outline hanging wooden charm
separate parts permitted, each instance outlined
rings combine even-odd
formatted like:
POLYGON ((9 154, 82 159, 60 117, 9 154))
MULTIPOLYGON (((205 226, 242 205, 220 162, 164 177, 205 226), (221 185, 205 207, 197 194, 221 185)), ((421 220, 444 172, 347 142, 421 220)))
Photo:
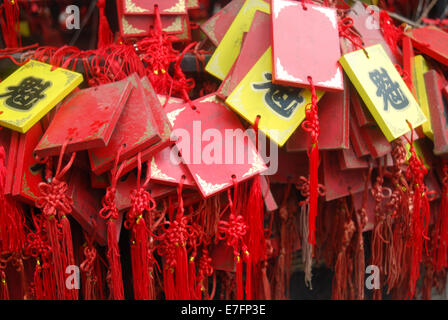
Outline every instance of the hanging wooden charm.
POLYGON ((89 154, 92 171, 96 174, 101 174, 112 169, 115 157, 119 149, 122 149, 120 161, 125 160, 135 155, 139 152, 159 141, 160 141, 160 134, 143 87, 136 73, 129 78, 133 89, 120 117, 110 140, 106 147, 93 149, 89 149, 89 154))
POLYGON ((201 30, 203 31, 213 44, 217 47, 223 38, 246 0, 232 0, 221 10, 219 11, 205 22, 200 25, 201 30))
POLYGON ((425 85, 428 91, 426 91, 431 119, 430 117, 433 132, 434 144, 434 154, 439 155, 446 154, 448 151, 448 131, 446 109, 445 103, 446 99, 443 94, 444 81, 440 75, 435 70, 431 70, 424 74, 425 85))
POLYGON ((424 75, 429 71, 429 67, 428 63, 422 55, 416 55, 414 58, 414 64, 413 62, 414 70, 414 85, 416 90, 417 98, 419 104, 428 121, 422 124, 422 128, 425 135, 432 140, 434 139, 434 135, 431 122, 432 121, 430 115, 428 97, 427 92, 424 75))
POLYGON ((83 78, 82 74, 60 68, 53 69, 52 65, 32 60, 30 60, 7 78, 0 85, 0 125, 22 133, 26 132, 59 102, 82 82, 83 78))
POLYGON ((363 50, 359 50, 346 54, 340 59, 342 66, 373 116, 387 139, 391 141, 410 131, 406 121, 409 121, 413 127, 418 127, 427 121, 418 104, 387 55, 381 45, 374 45, 363 50))
POLYGON ((236 87, 269 47, 271 43, 271 23, 269 14, 265 13, 261 11, 257 11, 254 16, 253 22, 247 34, 244 39, 239 57, 235 62, 232 69, 222 83, 217 92, 218 97, 225 99, 233 92, 236 87))
POLYGON ((304 88, 311 88, 308 78, 311 77, 314 85, 318 90, 335 91, 342 91, 344 88, 343 73, 338 61, 341 55, 340 50, 337 13, 336 9, 301 2, 286 0, 272 0, 272 35, 273 83, 304 88))
POLYGON ((250 139, 244 138, 244 133, 239 119, 219 101, 215 94, 211 94, 193 101, 194 109, 187 104, 182 107, 171 110, 167 109, 168 113, 176 116, 173 122, 174 133, 179 139, 176 144, 183 162, 193 177, 203 197, 206 198, 232 186, 232 176, 239 182, 250 178, 265 171, 267 168, 250 139), (214 142, 207 144, 202 143, 210 139, 210 135, 214 136, 214 142), (232 132, 232 139, 228 136, 232 132), (216 169, 218 164, 220 170, 216 169))
POLYGON ((11 194, 17 199, 29 204, 34 204, 39 196, 39 183, 44 180, 44 165, 38 162, 33 154, 33 150, 42 136, 43 132, 41 124, 37 122, 27 133, 20 135, 16 161, 16 165, 14 173, 14 179, 11 194))
POLYGON ((412 40, 413 46, 420 51, 425 54, 446 65, 448 65, 448 52, 447 48, 448 42, 448 36, 446 32, 439 28, 435 26, 427 26, 425 27, 412 29, 405 34, 412 40))
POLYGON ((108 144, 132 89, 128 78, 124 80, 77 91, 70 95, 59 108, 49 127, 40 141, 35 150, 36 154, 41 157, 52 156, 59 154, 62 145, 68 138, 67 152, 72 152, 94 148, 106 147, 108 144))
POLYGON ((241 45, 243 36, 243 33, 248 31, 250 27, 256 11, 259 10, 269 14, 270 12, 270 7, 268 3, 262 0, 247 0, 244 4, 215 51, 209 61, 205 70, 220 80, 224 80, 238 56, 241 49, 241 45))
MULTIPOLYGON (((158 154, 160 150, 165 148, 173 143, 171 135, 172 127, 167 115, 161 103, 159 95, 157 96, 148 78, 146 76, 141 79, 141 84, 143 88, 155 122, 157 132, 159 133, 160 139, 142 151, 141 152, 141 157, 142 161, 147 161, 151 159, 154 154, 158 154)), ((126 160, 126 164, 122 172, 123 175, 137 167, 137 155, 126 160)))
MULTIPOLYGON (((305 89, 295 88, 276 85, 272 84, 272 68, 271 49, 269 48, 262 56, 226 100, 226 103, 230 105, 233 109, 248 121, 253 124, 258 115, 261 117, 259 124, 259 129, 280 146, 283 146, 305 117, 305 111, 306 107, 311 101, 311 92, 305 89)), ((316 104, 324 92, 320 91, 316 93, 316 104)))

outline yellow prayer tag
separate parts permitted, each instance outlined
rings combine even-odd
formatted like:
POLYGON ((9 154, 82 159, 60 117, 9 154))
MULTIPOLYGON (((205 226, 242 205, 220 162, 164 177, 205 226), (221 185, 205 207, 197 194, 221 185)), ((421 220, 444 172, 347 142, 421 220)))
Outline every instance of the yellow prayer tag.
POLYGON ((7 78, 0 83, 0 125, 22 133, 26 132, 58 103, 82 82, 83 78, 82 74, 59 68, 51 71, 52 66, 48 64, 32 60, 30 60, 7 78))
POLYGON ((234 63, 240 52, 244 32, 248 32, 257 9, 270 15, 270 8, 269 3, 262 0, 247 0, 237 15, 209 61, 205 69, 208 72, 220 80, 224 80, 234 63))
POLYGON ((429 106, 426 88, 424 77, 424 75, 429 69, 428 65, 426 61, 422 55, 418 55, 414 57, 414 87, 416 88, 417 98, 420 106, 428 121, 423 124, 422 128, 425 135, 432 140, 434 139, 433 131, 430 119, 429 106))
MULTIPOLYGON (((270 47, 257 62, 226 100, 226 103, 248 121, 253 124, 260 114, 259 129, 280 146, 283 146, 288 139, 305 118, 305 106, 311 102, 311 93, 309 90, 272 84, 272 56, 270 47)), ((317 91, 317 96, 319 100, 324 92, 322 91, 317 91)))
POLYGON ((361 49, 344 55, 340 60, 341 64, 387 139, 391 141, 410 131, 409 127, 406 121, 407 119, 414 129, 427 121, 425 116, 418 104, 383 48, 381 43, 364 49, 368 52, 368 57, 361 49))

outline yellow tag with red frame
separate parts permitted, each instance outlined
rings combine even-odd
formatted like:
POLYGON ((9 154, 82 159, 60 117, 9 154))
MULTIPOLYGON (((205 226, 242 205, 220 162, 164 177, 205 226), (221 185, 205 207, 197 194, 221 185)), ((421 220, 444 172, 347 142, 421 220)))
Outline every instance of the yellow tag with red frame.
MULTIPOLYGON (((311 92, 307 89, 272 84, 272 55, 270 47, 262 56, 252 68, 226 100, 226 103, 253 125, 258 115, 261 117, 258 126, 269 138, 276 142, 279 146, 283 146, 288 139, 305 118, 305 106, 311 102, 311 92)), ((318 90, 316 93, 319 101, 324 92, 318 90)))
POLYGON ((358 50, 344 55, 340 60, 341 64, 377 123, 388 140, 391 141, 410 131, 407 121, 409 121, 414 129, 427 121, 425 116, 414 97, 403 80, 383 48, 381 44, 365 48, 367 54, 362 50, 358 50))
POLYGON ((422 125, 423 132, 426 136, 432 140, 434 140, 434 135, 430 118, 429 104, 427 94, 425 82, 424 75, 429 69, 428 63, 422 55, 418 55, 414 57, 414 80, 415 78, 414 86, 416 89, 417 98, 420 106, 428 121, 422 125))
POLYGON ((25 64, 0 83, 0 125, 25 134, 29 129, 83 81, 83 76, 79 73, 60 68, 57 68, 52 71, 52 66, 48 64, 32 60, 25 64))
POLYGON ((224 80, 234 63, 240 53, 243 36, 244 33, 249 31, 256 11, 258 10, 270 14, 270 4, 262 0, 247 0, 241 9, 210 59, 205 69, 208 72, 220 80, 224 80))

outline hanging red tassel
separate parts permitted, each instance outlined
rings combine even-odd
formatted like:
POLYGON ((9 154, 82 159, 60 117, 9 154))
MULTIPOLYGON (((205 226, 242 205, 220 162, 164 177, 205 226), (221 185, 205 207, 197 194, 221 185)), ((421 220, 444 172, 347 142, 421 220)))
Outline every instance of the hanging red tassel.
MULTIPOLYGON (((238 190, 236 181, 234 179, 234 198, 232 201, 230 189, 228 192, 228 197, 230 210, 229 221, 220 221, 218 224, 218 234, 217 236, 219 240, 226 240, 227 245, 233 248, 233 252, 235 257, 236 267, 237 300, 244 300, 243 270, 243 259, 241 256, 241 250, 249 258, 249 253, 246 246, 243 241, 247 231, 248 227, 241 215, 235 215, 236 209, 238 190)), ((246 299, 248 292, 251 296, 251 289, 249 289, 250 285, 246 289, 246 299)), ((251 272, 247 269, 249 276, 251 272)))
POLYGON ((85 300, 97 300, 98 296, 97 295, 95 286, 98 280, 95 276, 94 270, 95 264, 97 257, 97 252, 93 245, 89 244, 90 245, 86 245, 83 251, 85 258, 85 260, 81 263, 80 267, 81 271, 86 272, 86 279, 84 285, 84 293, 83 295, 85 300))
POLYGON ((35 230, 35 232, 29 232, 27 235, 27 241, 24 251, 25 256, 30 256, 36 259, 36 264, 33 277, 34 297, 37 300, 53 300, 57 299, 56 280, 54 276, 54 272, 52 262, 52 253, 47 238, 46 225, 45 227, 46 218, 42 216, 37 216, 32 212, 31 216, 35 230))
POLYGON ((98 38, 98 48, 105 48, 110 45, 113 41, 113 35, 110 29, 110 27, 106 17, 105 12, 106 0, 98 0, 97 5, 99 9, 99 17, 98 38))
MULTIPOLYGON (((199 290, 205 293, 205 297, 206 299, 210 299, 214 296, 213 289, 211 294, 209 295, 208 293, 207 278, 215 274, 213 273, 214 271, 212 264, 212 259, 210 257, 205 243, 204 246, 202 250, 202 254, 199 260, 198 280, 199 286, 199 290)), ((214 283, 216 286, 216 276, 214 279, 214 283)))
POLYGON ((176 285, 178 292, 180 300, 190 300, 191 298, 190 291, 188 273, 189 275, 188 268, 188 259, 187 254, 186 247, 185 243, 176 247, 176 258, 177 262, 175 277, 176 281, 176 285))
POLYGON ((309 237, 308 241, 313 247, 313 254, 314 256, 315 234, 315 227, 317 212, 318 190, 318 179, 319 157, 318 141, 320 133, 318 114, 317 97, 316 90, 311 77, 307 77, 311 87, 311 103, 307 105, 305 111, 306 115, 306 119, 302 124, 302 128, 309 133, 311 144, 311 148, 308 152, 309 160, 309 237))
POLYGON ((385 170, 387 175, 390 177, 393 188, 388 201, 384 209, 390 214, 386 219, 386 223, 385 234, 382 234, 383 242, 386 242, 385 248, 384 263, 385 284, 387 284, 388 293, 400 286, 401 281, 409 274, 405 271, 407 263, 401 261, 406 251, 405 237, 409 234, 407 226, 411 224, 406 221, 410 217, 409 204, 409 198, 410 190, 407 182, 403 175, 404 166, 406 161, 406 150, 401 140, 397 139, 392 145, 392 156, 394 164, 390 171, 385 170))
POLYGON ((280 233, 280 242, 279 253, 276 261, 274 278, 275 282, 274 293, 274 300, 281 300, 285 299, 285 284, 287 275, 286 274, 285 260, 286 260, 285 256, 287 251, 287 244, 286 235, 287 237, 286 225, 288 218, 289 213, 286 206, 286 202, 290 192, 291 184, 288 184, 285 191, 282 204, 279 210, 279 216, 281 220, 280 233))
POLYGON ((264 256, 265 250, 264 221, 264 205, 260 182, 260 177, 259 175, 254 178, 250 187, 249 196, 247 200, 246 215, 245 217, 247 222, 250 227, 247 234, 247 243, 248 249, 251 253, 251 260, 253 264, 259 263, 264 256))
POLYGON ((161 242, 158 248, 160 255, 165 258, 164 277, 164 285, 165 295, 167 299, 187 300, 191 299, 189 284, 189 266, 186 248, 187 242, 190 236, 188 232, 188 218, 184 214, 184 210, 182 194, 183 181, 183 177, 177 188, 178 196, 178 209, 174 221, 167 221, 163 226, 164 232, 161 236, 157 237, 161 242))
POLYGON ((251 300, 253 299, 252 294, 252 262, 253 264, 251 256, 252 257, 247 249, 248 248, 243 248, 244 255, 244 259, 246 263, 246 285, 245 290, 246 296, 246 300, 251 300))
POLYGON ((163 273, 163 280, 165 296, 166 300, 175 300, 177 299, 176 290, 174 282, 174 269, 170 268, 168 266, 164 268, 163 273))
POLYGON ((379 14, 379 22, 382 33, 386 42, 389 46, 397 60, 402 61, 400 52, 398 50, 398 43, 402 40, 403 34, 402 30, 394 25, 393 21, 385 10, 381 10, 379 14))
POLYGON ((82 251, 84 258, 80 265, 80 270, 86 275, 83 278, 84 282, 83 286, 83 296, 85 300, 102 300, 102 294, 101 273, 99 267, 99 261, 98 252, 94 244, 95 232, 89 236, 84 233, 84 238, 86 239, 86 243, 83 245, 83 249, 82 251))
POLYGON ((118 164, 122 148, 120 148, 117 154, 112 175, 111 186, 107 188, 106 193, 102 200, 102 208, 99 213, 100 217, 107 220, 107 245, 108 247, 107 256, 109 264, 109 286, 111 299, 116 300, 124 300, 124 293, 120 255, 117 236, 117 227, 116 222, 119 217, 119 213, 115 202, 116 186, 119 178, 124 167, 125 162, 122 162, 118 169, 118 164))
MULTIPOLYGON (((314 249, 313 244, 309 241, 310 235, 311 229, 310 231, 311 224, 309 223, 310 219, 310 203, 311 199, 310 186, 310 182, 306 178, 302 176, 296 185, 296 187, 300 192, 305 199, 304 201, 299 202, 301 209, 300 218, 301 223, 300 224, 302 241, 301 245, 302 249, 302 260, 304 264, 305 280, 305 285, 312 290, 312 272, 313 250, 314 249)), ((324 186, 318 184, 318 188, 317 193, 318 196, 325 196, 325 190, 324 186)), ((312 224, 315 226, 315 219, 312 224)))
MULTIPOLYGON (((192 300, 202 300, 202 295, 201 291, 205 289, 202 282, 205 280, 205 276, 201 278, 201 275, 197 272, 196 268, 197 248, 200 244, 202 242, 203 230, 199 225, 198 220, 191 223, 188 230, 189 236, 188 240, 187 245, 190 249, 190 256, 188 266, 188 277, 190 292, 190 296, 192 300)), ((193 211, 193 207, 190 207, 190 213, 191 217, 197 216, 193 211)), ((199 214, 197 217, 200 218, 199 214)), ((198 261, 201 263, 201 260, 198 261)))
MULTIPOLYGON (((382 272, 380 278, 380 288, 384 284, 384 280, 388 273, 388 266, 392 258, 393 243, 392 224, 392 216, 393 212, 387 209, 391 209, 384 206, 384 200, 390 198, 392 193, 391 189, 383 186, 384 180, 383 166, 379 162, 379 174, 373 187, 371 192, 376 204, 375 205, 375 217, 374 228, 372 234, 371 248, 372 252, 371 259, 371 265, 378 266, 382 272)), ((373 295, 373 299, 378 300, 382 298, 382 289, 374 289, 373 295)))
POLYGON ((110 278, 110 284, 111 296, 113 300, 124 300, 124 292, 121 267, 120 254, 118 246, 118 241, 116 231, 116 218, 109 218, 107 225, 107 236, 108 246, 107 257, 109 262, 110 278))
POLYGON ((66 216, 71 212, 73 201, 67 194, 68 188, 66 182, 60 180, 70 168, 77 153, 73 153, 67 165, 61 170, 62 160, 67 142, 62 147, 55 175, 50 183, 44 182, 39 183, 38 187, 41 195, 36 199, 36 207, 41 209, 43 214, 47 219, 47 235, 52 252, 53 264, 55 271, 57 290, 57 299, 77 299, 77 290, 66 290, 65 277, 65 270, 68 265, 74 264, 73 247, 72 239, 69 222, 66 216), (62 223, 62 246, 59 237, 59 219, 62 223))
POLYGON ((35 300, 42 300, 44 296, 44 289, 42 277, 42 267, 40 266, 40 262, 41 261, 37 260, 35 270, 33 275, 34 295, 35 300))
MULTIPOLYGON (((261 268, 257 267, 261 262, 265 255, 264 209, 264 203, 260 180, 262 178, 258 175, 253 178, 249 186, 249 195, 246 200, 244 197, 239 197, 245 206, 245 219, 250 227, 248 230, 246 237, 247 249, 243 259, 246 260, 247 269, 246 276, 246 290, 250 293, 246 297, 246 299, 252 299, 252 290, 251 286, 254 285, 256 280, 260 279, 261 273, 260 275, 261 268)), ((257 152, 259 147, 258 125, 261 117, 257 116, 254 123, 254 128, 256 140, 256 146, 257 152)))
POLYGON ((237 286, 236 297, 237 300, 244 300, 244 296, 243 277, 243 262, 240 256, 238 254, 235 259, 236 261, 236 282, 237 286))
POLYGON ((149 163, 147 167, 146 179, 143 185, 140 185, 142 164, 141 161, 141 153, 138 153, 138 161, 137 188, 131 192, 131 209, 126 216, 125 227, 131 230, 131 257, 133 274, 134 292, 134 298, 138 300, 149 300, 150 296, 151 278, 149 272, 150 268, 149 264, 150 260, 149 235, 145 220, 145 213, 150 215, 157 205, 149 193, 145 189, 149 182, 151 176, 149 163))
POLYGON ((20 27, 19 20, 20 11, 18 1, 16 0, 5 0, 0 7, 0 12, 1 16, 0 20, 0 24, 2 31, 3 39, 7 48, 16 48, 21 47, 20 27))
POLYGON ((149 300, 150 288, 149 259, 149 252, 146 226, 142 217, 138 217, 136 220, 136 224, 133 231, 133 237, 131 249, 131 254, 133 270, 134 294, 134 298, 137 300, 149 300))
POLYGON ((54 270, 49 262, 45 262, 42 266, 41 270, 42 276, 42 286, 44 294, 43 295, 41 299, 42 300, 53 300, 57 299, 57 292, 55 284, 56 279, 55 278, 54 270))
MULTIPOLYGON (((412 217, 411 222, 412 229, 411 262, 411 271, 409 279, 409 285, 408 298, 411 299, 414 297, 416 285, 420 275, 420 263, 423 257, 423 246, 427 246, 428 235, 430 216, 430 211, 427 188, 424 182, 424 178, 428 172, 422 161, 417 156, 413 144, 413 132, 412 127, 408 121, 408 124, 411 129, 411 138, 410 140, 405 136, 410 146, 410 150, 409 151, 411 155, 408 161, 409 165, 406 174, 407 178, 413 183, 412 217)), ((428 254, 428 250, 426 247, 426 251, 428 254)))
POLYGON ((173 80, 171 76, 168 72, 171 63, 176 60, 178 52, 173 49, 171 38, 162 30, 162 26, 160 14, 158 6, 154 6, 154 12, 155 22, 153 28, 150 29, 150 37, 143 39, 136 44, 137 49, 143 62, 145 62, 148 66, 148 72, 146 73, 154 89, 158 94, 171 95, 172 90, 173 80))
POLYGON ((307 240, 309 237, 308 220, 309 222, 309 205, 304 203, 301 207, 301 219, 300 223, 302 240, 302 246, 301 250, 302 254, 302 261, 304 264, 304 270, 305 276, 304 278, 305 282, 305 286, 311 290, 313 289, 312 284, 312 272, 313 252, 313 248, 311 244, 307 240))
POLYGON ((201 298, 201 291, 200 293, 201 288, 198 284, 198 280, 196 274, 196 269, 195 262, 196 256, 192 255, 189 260, 188 271, 188 275, 190 291, 190 295, 192 300, 200 300, 201 298))
POLYGON ((338 213, 344 221, 342 233, 340 240, 340 246, 335 265, 332 292, 332 300, 341 300, 350 299, 350 280, 351 274, 350 270, 351 260, 348 254, 348 249, 355 231, 355 226, 344 198, 342 205, 338 213))
MULTIPOLYGON (((363 231, 367 223, 367 217, 366 210, 369 187, 372 171, 372 167, 370 167, 366 179, 363 196, 361 209, 355 211, 356 230, 356 241, 354 257, 354 271, 355 277, 354 281, 355 291, 356 289, 355 299, 360 300, 364 300, 364 293, 365 263, 365 257, 364 246, 363 231)), ((355 205, 352 203, 353 209, 355 205)))
POLYGON ((4 147, 0 145, 0 246, 3 253, 21 252, 25 242, 24 225, 24 217, 21 205, 14 200, 4 196, 5 188, 7 169, 5 165, 5 160, 6 156, 4 147))
POLYGON ((13 199, 6 197, 2 194, 0 197, 0 237, 2 252, 6 252, 10 253, 15 252, 20 252, 24 245, 25 240, 24 225, 24 215, 21 204, 13 199))
MULTIPOLYGON (((63 237, 62 242, 62 250, 64 254, 65 259, 64 263, 65 267, 70 266, 74 266, 75 262, 73 250, 73 244, 70 225, 69 220, 65 214, 61 216, 62 232, 63 237)), ((78 290, 67 290, 66 294, 68 295, 71 300, 78 300, 78 290)), ((65 275, 65 269, 64 272, 65 275)))

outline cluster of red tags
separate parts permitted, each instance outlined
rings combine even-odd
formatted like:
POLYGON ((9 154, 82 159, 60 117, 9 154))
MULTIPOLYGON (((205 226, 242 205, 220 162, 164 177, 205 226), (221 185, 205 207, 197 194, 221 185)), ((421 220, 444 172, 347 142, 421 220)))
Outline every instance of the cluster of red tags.
MULTIPOLYGON (((199 6, 195 1, 116 0, 121 38, 114 42, 104 10, 105 1, 98 1, 99 13, 98 49, 86 51, 73 47, 39 47, 27 54, 29 58, 67 69, 83 68, 85 88, 73 91, 39 122, 24 134, 3 128, 0 132, 0 299, 197 299, 285 299, 289 297, 290 279, 295 262, 294 252, 300 250, 306 285, 312 290, 312 268, 322 263, 334 271, 332 299, 364 299, 366 267, 372 264, 380 269, 380 287, 373 289, 373 298, 380 299, 385 291, 397 299, 421 297, 429 300, 433 287, 443 291, 446 281, 448 238, 448 163, 444 159, 448 145, 448 129, 445 108, 448 84, 443 75, 448 63, 448 34, 434 25, 408 31, 396 26, 385 11, 374 17, 360 2, 351 8, 336 1, 325 1, 322 7, 335 9, 338 18, 337 29, 343 53, 381 43, 413 94, 418 94, 414 55, 417 51, 427 57, 431 67, 424 77, 431 120, 431 135, 421 128, 411 128, 411 133, 390 142, 386 139, 356 91, 339 73, 343 83, 317 101, 316 90, 321 90, 319 75, 327 76, 323 70, 304 81, 312 94, 303 122, 278 152, 278 170, 271 176, 260 175, 268 169, 258 149, 258 143, 238 133, 230 150, 232 157, 242 150, 244 161, 219 163, 199 161, 195 157, 211 152, 200 141, 211 132, 223 137, 228 129, 240 133, 250 126, 223 102, 270 46, 270 16, 258 11, 242 43, 240 53, 229 75, 219 87, 200 88, 200 96, 193 98, 194 80, 183 73, 180 61, 198 44, 190 43, 188 10, 199 6), (67 282, 73 266, 80 269, 79 289, 76 277, 67 282), (174 50, 173 43, 181 40, 187 31, 183 51, 174 50), (364 21, 378 18, 379 28, 369 28, 364 21)), ((200 45, 218 46, 246 1, 233 0, 200 28, 210 37, 200 45)), ((1 57, 22 64, 11 57, 14 50, 5 49, 1 57)), ((6 2, 5 9, 17 13, 19 4, 6 2)), ((16 30, 14 22, 7 20, 1 30, 16 30)), ((257 117, 253 125, 256 133, 265 119, 257 117)), ((12 47, 18 47, 20 42, 12 37, 5 42, 12 47)), ((306 39, 313 39, 315 28, 310 28, 306 39)), ((302 1, 302 6, 316 6, 310 1, 302 1)))

